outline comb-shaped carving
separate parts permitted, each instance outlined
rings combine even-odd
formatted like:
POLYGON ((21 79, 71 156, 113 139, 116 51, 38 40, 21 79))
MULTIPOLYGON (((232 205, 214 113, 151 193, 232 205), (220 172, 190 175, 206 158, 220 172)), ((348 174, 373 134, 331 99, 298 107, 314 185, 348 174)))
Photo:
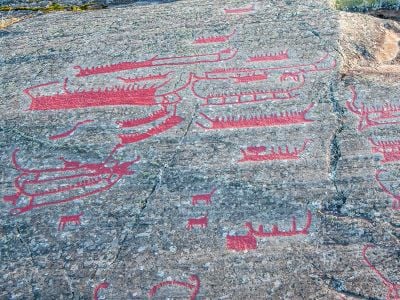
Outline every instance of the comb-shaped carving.
POLYGON ((364 103, 361 102, 359 107, 356 106, 357 94, 354 86, 349 86, 352 94, 352 98, 346 102, 347 108, 353 113, 358 116, 359 122, 357 128, 358 131, 363 131, 363 130, 371 127, 383 125, 387 125, 400 124, 400 104, 396 105, 392 104, 386 104, 378 106, 374 106, 366 107, 364 103))
POLYGON ((286 50, 285 50, 275 53, 264 54, 252 56, 248 58, 247 62, 258 62, 273 61, 277 61, 289 59, 288 52, 287 48, 286 50))
POLYGON ((267 149, 265 146, 250 146, 245 149, 241 149, 242 157, 238 162, 247 162, 264 161, 287 160, 296 160, 300 159, 300 154, 304 152, 307 144, 312 140, 306 139, 303 144, 302 148, 299 149, 295 148, 292 150, 289 149, 289 146, 286 146, 284 151, 280 146, 276 151, 274 147, 269 148, 269 153, 265 153, 267 149))
POLYGON ((200 37, 195 39, 194 44, 204 44, 217 43, 221 43, 229 41, 230 38, 236 33, 236 29, 234 29, 230 34, 224 35, 215 36, 205 37, 200 37))
POLYGON ((383 155, 383 160, 381 160, 381 163, 386 163, 391 162, 400 161, 400 140, 386 141, 376 141, 376 142, 371 138, 369 138, 369 140, 372 145, 372 152, 375 153, 379 153, 383 155))
POLYGON ((134 127, 150 123, 155 121, 168 115, 168 112, 166 106, 163 106, 161 109, 156 111, 150 115, 143 118, 139 118, 126 120, 122 121, 116 121, 116 124, 118 124, 120 128, 127 128, 134 127))
POLYGON ((161 57, 155 56, 150 59, 144 61, 134 62, 122 62, 114 64, 107 65, 94 67, 83 68, 79 66, 73 67, 78 70, 77 77, 86 76, 123 71, 128 70, 145 68, 159 66, 178 66, 196 64, 209 63, 225 61, 232 59, 237 53, 237 50, 229 49, 224 49, 214 53, 203 54, 187 56, 161 57))
POLYGON ((122 77, 118 77, 116 78, 126 83, 134 83, 146 81, 161 80, 165 79, 173 72, 169 72, 164 74, 148 75, 140 77, 130 77, 126 78, 122 77))
POLYGON ((202 128, 208 130, 234 129, 239 128, 264 127, 275 126, 279 126, 299 124, 313 122, 313 120, 306 119, 306 115, 311 108, 313 107, 314 103, 311 103, 307 108, 302 111, 294 112, 285 112, 277 114, 266 115, 256 116, 241 116, 235 117, 231 116, 225 117, 216 117, 213 119, 209 117, 203 113, 199 113, 203 118, 211 123, 210 127, 205 126, 197 121, 196 124, 202 128))

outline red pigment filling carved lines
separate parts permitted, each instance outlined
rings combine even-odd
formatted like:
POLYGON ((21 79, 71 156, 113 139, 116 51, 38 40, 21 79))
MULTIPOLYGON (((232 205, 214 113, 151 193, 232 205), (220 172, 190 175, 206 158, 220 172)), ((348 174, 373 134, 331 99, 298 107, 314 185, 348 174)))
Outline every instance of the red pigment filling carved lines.
POLYGON ((99 88, 96 90, 92 89, 87 91, 81 91, 77 90, 72 92, 67 89, 67 83, 68 79, 66 77, 63 87, 63 92, 51 95, 41 95, 35 96, 31 94, 32 89, 34 89, 55 84, 55 82, 35 86, 25 89, 24 91, 31 99, 31 104, 29 110, 53 110, 72 109, 102 106, 127 105, 157 105, 156 98, 158 96, 166 96, 164 95, 156 95, 157 90, 167 84, 169 80, 157 86, 154 84, 150 86, 145 85, 141 86, 133 84, 125 86, 116 86, 109 88, 99 88))
POLYGON ((189 278, 188 282, 177 281, 175 280, 161 282, 152 287, 148 293, 149 300, 150 299, 152 299, 156 294, 160 288, 167 286, 171 286, 182 287, 187 289, 191 292, 189 300, 195 300, 200 288, 200 280, 197 275, 191 275, 189 278))
POLYGON ((383 183, 379 177, 380 174, 386 172, 386 170, 376 170, 375 177, 376 180, 378 184, 385 193, 391 197, 392 197, 392 209, 396 210, 400 210, 400 195, 397 195, 390 191, 383 183))
POLYGON ((256 237, 274 237, 281 236, 285 237, 299 235, 307 235, 312 221, 312 216, 311 211, 307 210, 307 215, 305 224, 303 228, 299 230, 297 229, 296 218, 294 215, 292 218, 292 225, 290 230, 284 231, 279 230, 278 226, 276 224, 272 225, 271 231, 267 232, 265 232, 262 225, 259 225, 259 226, 258 230, 256 230, 252 227, 252 223, 250 222, 246 222, 245 226, 250 230, 248 231, 256 237))
POLYGON ((59 139, 64 138, 71 135, 72 134, 77 130, 77 128, 83 125, 95 121, 93 120, 88 120, 90 119, 82 121, 76 123, 71 129, 66 131, 59 134, 53 135, 48 138, 51 140, 55 140, 59 139))
POLYGON ((216 191, 218 189, 214 188, 209 192, 209 193, 193 195, 192 198, 192 205, 194 206, 198 204, 200 202, 205 202, 206 205, 210 205, 211 204, 211 200, 213 195, 216 191))
POLYGON ((71 224, 80 225, 81 223, 80 219, 83 214, 84 213, 79 213, 81 214, 60 216, 59 221, 58 227, 58 231, 63 230, 67 224, 71 224))
POLYGON ((97 300, 99 299, 98 296, 99 290, 108 288, 109 287, 109 283, 105 282, 98 284, 95 288, 93 294, 93 300, 97 300))
POLYGON ((128 169, 141 158, 138 156, 135 160, 121 163, 113 158, 114 166, 107 166, 111 157, 109 156, 103 163, 81 163, 77 161, 68 161, 62 158, 61 159, 64 163, 64 167, 41 169, 26 169, 21 167, 17 162, 16 155, 19 149, 15 149, 12 155, 12 161, 15 167, 21 173, 15 178, 14 183, 16 193, 12 195, 4 196, 4 201, 11 202, 15 207, 19 198, 25 196, 29 199, 29 203, 22 207, 16 207, 9 212, 13 215, 18 215, 36 208, 61 204, 79 199, 108 190, 120 180, 124 176, 133 174, 135 172, 128 169), (58 200, 53 200, 56 195, 58 200))
POLYGON ((286 60, 290 57, 288 55, 288 51, 287 49, 285 50, 277 53, 271 54, 273 53, 268 54, 256 55, 248 58, 247 62, 256 62, 273 61, 286 60))
POLYGON ((261 154, 266 152, 266 146, 250 146, 245 149, 241 149, 242 157, 238 162, 257 161, 263 161, 286 160, 296 160, 300 159, 300 154, 305 151, 306 145, 312 140, 306 139, 303 144, 302 148, 298 149, 294 148, 291 152, 286 144, 285 150, 278 146, 277 152, 274 147, 270 147, 269 153, 261 154))
POLYGON ((369 248, 374 248, 375 246, 371 244, 368 244, 363 247, 362 252, 363 259, 364 261, 373 272, 378 276, 381 281, 386 287, 387 289, 386 300, 400 300, 400 284, 397 284, 391 281, 387 278, 371 263, 367 257, 366 253, 369 248))
POLYGON ((381 163, 384 163, 398 161, 400 160, 400 140, 388 141, 379 141, 375 142, 372 138, 369 138, 369 140, 372 145, 372 149, 371 149, 373 153, 381 153, 383 156, 383 160, 381 160, 381 163))
POLYGON ((232 59, 237 54, 237 50, 233 49, 227 48, 214 53, 186 56, 166 57, 158 58, 158 56, 155 56, 150 59, 145 61, 133 62, 124 62, 113 64, 107 65, 88 68, 83 68, 79 66, 73 67, 79 71, 77 77, 83 76, 87 76, 99 74, 110 73, 127 70, 137 69, 158 66, 177 66, 195 64, 209 63, 225 61, 232 59))
POLYGON ((242 251, 251 250, 257 249, 257 241, 253 234, 249 232, 245 235, 239 235, 235 236, 227 235, 226 238, 226 248, 230 250, 238 251, 242 251))
POLYGON ((355 103, 357 99, 357 94, 354 86, 351 86, 350 89, 352 93, 352 98, 346 102, 347 108, 353 113, 359 116, 359 121, 357 129, 359 132, 370 127, 382 125, 400 124, 400 105, 386 104, 380 106, 376 106, 366 107, 364 103, 360 103, 360 107, 357 107, 355 103))
POLYGON ((292 74, 306 73, 315 72, 330 71, 336 67, 336 61, 334 58, 330 63, 328 60, 330 57, 329 53, 325 53, 321 58, 311 63, 305 64, 300 64, 262 68, 252 69, 254 68, 230 68, 226 69, 222 68, 218 68, 205 73, 206 78, 229 78, 230 75, 234 75, 238 73, 260 71, 258 72, 263 72, 282 71, 282 75, 285 76, 292 74))
POLYGON ((165 105, 161 109, 154 112, 150 115, 143 118, 132 119, 121 121, 116 121, 116 124, 118 124, 120 128, 128 128, 142 125, 150 123, 164 117, 168 115, 168 111, 165 105))
POLYGON ((232 129, 239 128, 264 127, 275 126, 280 126, 298 124, 313 122, 313 120, 306 119, 306 115, 311 108, 313 107, 314 103, 311 103, 305 110, 297 112, 286 112, 278 114, 265 115, 259 116, 240 116, 236 117, 232 116, 224 117, 216 117, 212 119, 203 113, 199 113, 203 118, 211 123, 210 127, 205 126, 197 121, 196 124, 200 127, 206 130, 232 129))
POLYGON ((166 79, 172 72, 167 72, 169 73, 153 75, 148 75, 141 77, 131 77, 127 78, 121 77, 117 77, 117 79, 121 80, 125 83, 133 83, 145 81, 149 81, 166 79))
POLYGON ((206 228, 208 224, 208 215, 197 218, 189 218, 187 223, 186 228, 189 230, 193 229, 193 227, 197 226, 202 228, 206 228))
MULTIPOLYGON (((147 130, 143 133, 137 133, 119 134, 120 142, 121 140, 121 145, 138 142, 159 134, 164 132, 180 124, 184 119, 181 117, 176 115, 176 104, 174 107, 173 115, 170 116, 161 123, 147 130)), ((148 118, 152 118, 151 116, 148 118)), ((131 120, 131 122, 135 122, 131 120)), ((160 114, 161 116, 161 111, 160 114)))
POLYGON ((255 5, 253 4, 251 4, 245 7, 235 8, 225 8, 224 10, 225 14, 238 14, 249 13, 255 11, 255 5))
POLYGON ((215 36, 207 37, 202 37, 195 39, 194 44, 202 44, 217 43, 221 43, 226 42, 236 33, 236 29, 234 29, 230 34, 226 35, 215 36))
MULTIPOLYGON (((194 79, 191 89, 193 94, 197 97, 201 98, 205 102, 202 106, 225 105, 229 105, 261 102, 265 101, 284 100, 289 100, 297 97, 291 93, 303 87, 305 82, 304 74, 299 74, 296 80, 299 84, 291 88, 283 89, 259 90, 225 92, 220 94, 210 94, 206 96, 202 96, 196 92, 195 83, 203 79, 197 77, 193 77, 194 79)), ((267 78, 267 75, 249 75, 233 77, 237 83, 261 80, 261 78, 267 78)), ((206 79, 210 81, 217 81, 222 79, 206 79)))

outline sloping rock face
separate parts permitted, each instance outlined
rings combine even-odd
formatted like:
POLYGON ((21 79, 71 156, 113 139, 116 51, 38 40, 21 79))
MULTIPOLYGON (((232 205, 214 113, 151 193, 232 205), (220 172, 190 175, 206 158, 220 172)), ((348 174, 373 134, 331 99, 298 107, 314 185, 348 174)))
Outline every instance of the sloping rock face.
POLYGON ((339 15, 324 1, 257 1, 250 3, 235 1, 192 1, 187 0, 162 5, 128 6, 78 14, 58 13, 39 16, 13 25, 1 34, 2 53, 1 149, 1 218, 0 271, 2 282, 1 297, 5 299, 348 299, 399 299, 399 173, 397 168, 400 157, 399 135, 400 111, 398 82, 374 80, 361 74, 342 73, 347 60, 339 48, 339 15))

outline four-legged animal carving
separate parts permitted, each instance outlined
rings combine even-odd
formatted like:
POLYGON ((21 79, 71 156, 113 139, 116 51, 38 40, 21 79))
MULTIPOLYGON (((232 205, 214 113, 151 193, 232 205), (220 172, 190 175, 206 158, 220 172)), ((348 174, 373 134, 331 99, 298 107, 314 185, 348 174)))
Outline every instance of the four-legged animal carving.
POLYGON ((71 224, 80 225, 80 217, 84 214, 82 213, 74 215, 68 215, 60 216, 58 227, 58 231, 63 230, 64 230, 66 224, 71 224))
POLYGON ((202 228, 206 228, 208 224, 208 217, 207 215, 199 218, 189 218, 187 224, 187 229, 191 230, 194 226, 198 226, 202 228))
POLYGON ((192 205, 195 206, 198 202, 202 201, 206 203, 204 204, 211 204, 211 198, 217 189, 215 188, 214 187, 211 191, 211 192, 204 194, 199 194, 192 196, 192 205))

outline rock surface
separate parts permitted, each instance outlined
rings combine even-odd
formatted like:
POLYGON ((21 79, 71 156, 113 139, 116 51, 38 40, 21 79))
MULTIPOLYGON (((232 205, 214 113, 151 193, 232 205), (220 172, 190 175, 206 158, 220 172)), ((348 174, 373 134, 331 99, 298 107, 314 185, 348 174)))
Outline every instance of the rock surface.
MULTIPOLYGON (((400 278, 399 241, 399 136, 400 112, 398 80, 380 80, 362 73, 342 72, 352 54, 339 51, 363 46, 360 40, 345 41, 340 34, 343 18, 324 1, 254 1, 254 7, 242 1, 197 1, 186 0, 160 5, 135 5, 74 14, 66 12, 42 15, 14 24, 1 32, 1 162, 2 183, 0 263, 1 299, 144 299, 150 296, 160 299, 398 299, 400 278)), ((397 58, 392 54, 390 64, 395 66, 397 58)))

